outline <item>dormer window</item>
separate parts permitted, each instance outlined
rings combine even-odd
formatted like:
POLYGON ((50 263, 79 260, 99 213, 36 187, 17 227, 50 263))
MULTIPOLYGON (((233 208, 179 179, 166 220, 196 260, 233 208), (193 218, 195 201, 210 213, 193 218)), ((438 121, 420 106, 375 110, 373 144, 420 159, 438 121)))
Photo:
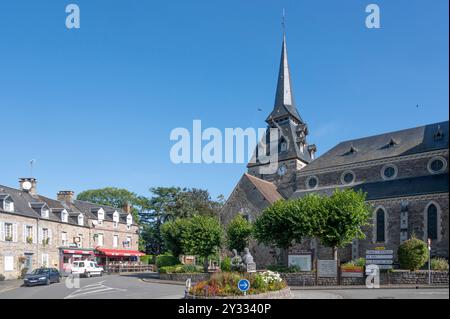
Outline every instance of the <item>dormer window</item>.
POLYGON ((126 220, 127 226, 131 226, 133 222, 132 215, 130 214, 129 213, 126 220))
POLYGON ((99 225, 102 225, 103 223, 104 218, 105 214, 103 210, 104 209, 100 209, 97 214, 98 222, 99 225))
POLYGON ((14 202, 10 196, 11 195, 5 194, 0 194, 0 209, 2 209, 7 212, 14 212, 14 202))
POLYGON ((78 217, 78 225, 83 226, 84 224, 84 218, 83 214, 79 214, 78 217))
POLYGON ((118 227, 119 220, 119 216, 120 217, 118 212, 116 210, 113 214, 113 227, 116 228, 118 227))
POLYGON ((45 207, 43 209, 42 207, 41 213, 41 217, 44 218, 48 219, 49 217, 49 209, 45 207))
POLYGON ((388 147, 392 147, 398 144, 398 143, 395 139, 391 138, 388 144, 388 147))
POLYGON ((65 210, 64 209, 61 213, 61 221, 67 223, 68 221, 68 212, 65 210))
POLYGON ((434 140, 441 140, 444 136, 444 134, 442 130, 441 129, 440 125, 438 125, 437 131, 434 135, 434 140))

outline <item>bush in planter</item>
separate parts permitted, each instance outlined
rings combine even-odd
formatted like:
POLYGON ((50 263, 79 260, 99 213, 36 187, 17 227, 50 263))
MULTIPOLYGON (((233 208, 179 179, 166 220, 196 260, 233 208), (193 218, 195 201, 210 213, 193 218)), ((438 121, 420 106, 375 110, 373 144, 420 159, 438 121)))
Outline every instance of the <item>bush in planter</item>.
POLYGON ((192 265, 187 265, 177 264, 179 265, 170 266, 166 266, 159 268, 159 273, 164 274, 187 273, 201 273, 204 267, 192 265))
POLYGON ((228 257, 225 257, 221 263, 221 270, 225 272, 227 272, 231 271, 231 258, 227 256, 228 257))
POLYGON ((448 271, 449 269, 449 264, 447 260, 443 258, 433 258, 431 261, 431 268, 432 270, 441 271, 448 271))
POLYGON ((407 240, 400 245, 398 249, 398 256, 401 269, 407 269, 413 271, 420 269, 424 265, 428 259, 428 248, 425 242, 414 237, 410 238, 412 239, 407 240))
POLYGON ((169 266, 173 266, 178 264, 180 263, 179 259, 170 254, 164 254, 156 257, 156 264, 158 268, 169 266))

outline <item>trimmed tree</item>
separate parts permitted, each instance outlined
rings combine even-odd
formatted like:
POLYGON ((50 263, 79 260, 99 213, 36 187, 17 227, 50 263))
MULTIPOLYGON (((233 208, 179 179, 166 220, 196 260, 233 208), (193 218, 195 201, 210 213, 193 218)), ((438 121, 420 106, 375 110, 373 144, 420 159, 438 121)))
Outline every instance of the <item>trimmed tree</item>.
POLYGON ((424 241, 420 240, 413 236, 411 239, 407 240, 400 245, 398 249, 398 256, 401 268, 406 269, 413 271, 420 269, 426 262, 428 258, 428 249, 427 245, 424 241))
POLYGON ((227 246, 229 250, 235 249, 239 251, 243 251, 245 247, 247 247, 252 234, 252 228, 253 230, 252 224, 245 219, 240 215, 236 215, 230 223, 227 228, 227 246))
POLYGON ((223 231, 217 219, 211 217, 197 215, 188 219, 187 223, 188 223, 187 227, 182 232, 181 241, 184 252, 189 254, 196 255, 203 257, 205 261, 204 266, 204 271, 208 272, 208 258, 217 252, 217 249, 221 246, 223 235, 223 231))
POLYGON ((184 252, 182 240, 185 232, 189 230, 189 219, 175 219, 177 220, 166 222, 161 227, 161 234, 165 244, 165 246, 176 258, 184 252))
POLYGON ((316 221, 318 226, 314 235, 319 238, 322 244, 332 248, 334 259, 337 260, 337 254, 338 248, 343 247, 351 243, 355 239, 364 239, 365 235, 361 228, 369 224, 369 222, 372 210, 369 205, 365 202, 366 194, 361 191, 356 192, 350 189, 342 190, 337 190, 329 197, 322 197, 323 205, 323 209, 320 210, 321 214, 316 221))

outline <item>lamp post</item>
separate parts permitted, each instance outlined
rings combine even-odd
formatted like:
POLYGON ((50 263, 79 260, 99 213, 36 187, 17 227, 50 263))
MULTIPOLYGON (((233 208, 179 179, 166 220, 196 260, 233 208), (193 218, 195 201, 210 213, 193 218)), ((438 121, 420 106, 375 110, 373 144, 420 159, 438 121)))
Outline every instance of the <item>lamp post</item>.
POLYGON ((431 284, 431 240, 432 239, 428 238, 428 249, 429 253, 428 264, 428 282, 430 286, 431 284))

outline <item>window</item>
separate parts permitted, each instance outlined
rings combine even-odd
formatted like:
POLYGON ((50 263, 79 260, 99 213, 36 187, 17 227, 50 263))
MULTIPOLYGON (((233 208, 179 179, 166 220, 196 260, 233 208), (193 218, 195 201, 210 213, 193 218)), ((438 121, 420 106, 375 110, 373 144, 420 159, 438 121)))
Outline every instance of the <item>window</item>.
POLYGON ((436 174, 441 173, 445 171, 447 167, 447 163, 445 159, 442 157, 435 157, 429 160, 428 165, 427 164, 428 171, 432 174, 436 174))
POLYGON ((312 189, 316 188, 318 185, 318 178, 315 176, 311 176, 307 178, 306 183, 307 188, 312 189))
POLYGON ((41 217, 44 218, 49 218, 49 210, 46 208, 42 208, 41 213, 41 217))
POLYGON ((78 225, 84 225, 84 216, 81 214, 79 214, 78 217, 78 225))
POLYGON ((376 242, 385 242, 385 211, 381 208, 376 211, 376 242))
POLYGON ((63 210, 61 214, 61 218, 62 222, 66 222, 67 224, 68 220, 68 214, 66 210, 63 210))
POLYGON ((127 225, 131 225, 133 221, 132 216, 131 214, 128 214, 126 221, 127 225))
POLYGON ((280 147, 279 151, 282 152, 288 151, 287 150, 287 143, 285 139, 283 138, 282 140, 281 138, 280 147))
POLYGON ((67 236, 67 232, 62 232, 61 235, 61 245, 64 247, 68 246, 67 236))
POLYGON ((390 180, 395 178, 397 175, 397 167, 394 165, 387 165, 382 168, 382 178, 386 180, 390 180))
POLYGON ((355 176, 353 172, 349 171, 345 172, 341 175, 341 180, 342 184, 350 184, 354 182, 355 178, 355 176))
POLYGON ((77 244, 78 248, 82 248, 83 246, 83 236, 84 235, 80 234, 78 236, 78 242, 77 244))
POLYGON ((113 226, 114 228, 118 228, 119 218, 119 214, 116 210, 116 212, 114 212, 113 217, 113 226))
POLYGON ((436 205, 432 204, 431 203, 428 207, 427 212, 427 237, 433 240, 437 240, 438 238, 438 211, 436 205))
POLYGON ((42 254, 41 259, 41 265, 44 267, 48 267, 49 265, 49 258, 48 254, 42 254))
POLYGON ((113 227, 116 228, 118 228, 118 222, 114 221, 113 223, 113 227))
POLYGON ((97 234, 97 242, 98 246, 103 246, 103 234, 97 234))
POLYGON ((119 239, 118 236, 119 235, 114 235, 113 240, 113 247, 116 248, 117 248, 119 239))
POLYGON ((4 203, 4 210, 8 212, 14 212, 14 202, 6 200, 4 203))
POLYGON ((13 224, 11 223, 5 223, 4 225, 5 241, 9 241, 12 242, 13 240, 13 224))
POLYGON ((127 236, 127 238, 124 244, 124 247, 129 248, 131 247, 132 239, 130 236, 127 236))
POLYGON ((97 214, 98 218, 98 224, 101 225, 103 224, 104 217, 104 213, 103 209, 100 209, 97 214))
POLYGON ((25 227, 24 225, 24 241, 30 244, 34 243, 33 242, 33 227, 31 226, 26 225, 25 227))
POLYGON ((13 271, 14 269, 14 256, 4 256, 4 271, 13 271))

